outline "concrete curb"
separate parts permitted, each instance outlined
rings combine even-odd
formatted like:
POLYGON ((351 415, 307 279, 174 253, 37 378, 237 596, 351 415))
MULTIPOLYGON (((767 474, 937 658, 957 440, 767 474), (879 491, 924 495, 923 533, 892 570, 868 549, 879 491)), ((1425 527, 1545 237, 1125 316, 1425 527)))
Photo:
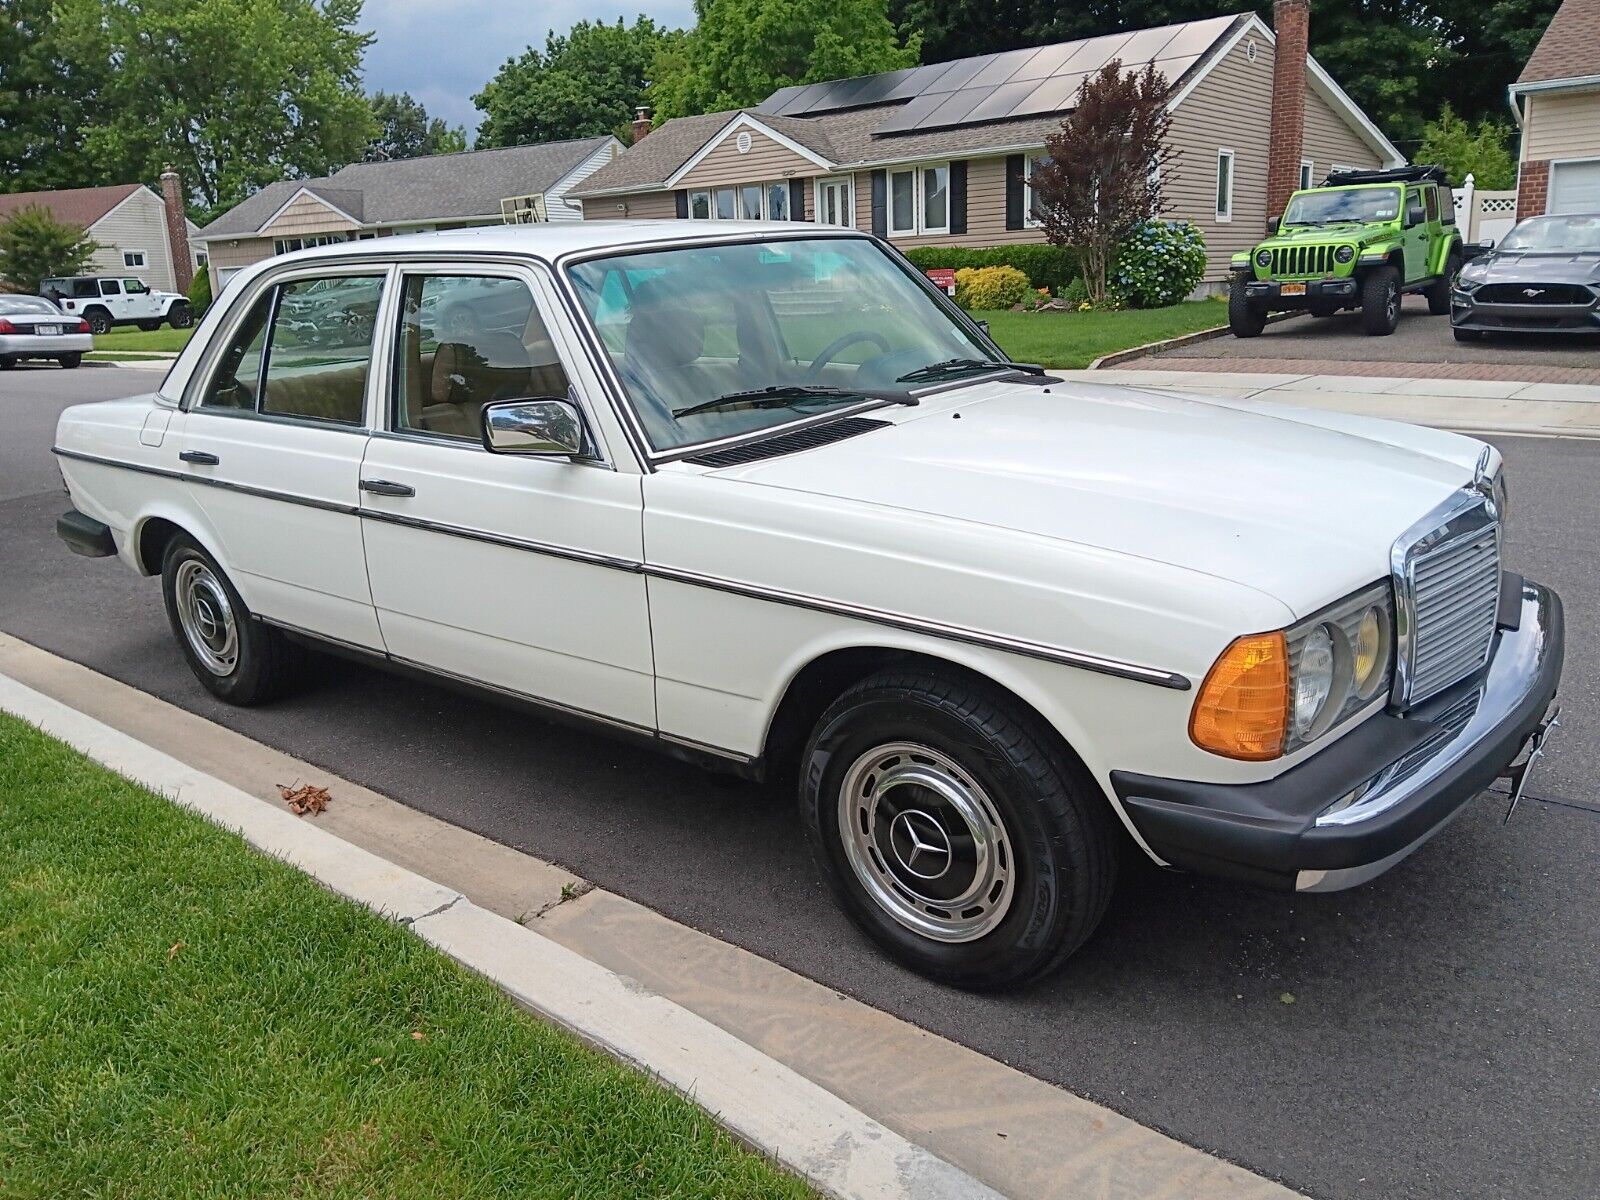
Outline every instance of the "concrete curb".
POLYGON ((458 893, 361 849, 1 674, 0 706, 118 773, 241 835, 248 843, 305 871, 336 893, 400 922, 460 964, 494 981, 525 1006, 696 1100, 731 1132, 801 1175, 827 1196, 871 1200, 991 1200, 997 1192, 699 1016, 505 917, 479 907, 458 893))
MULTIPOLYGON (((1096 370, 1172 349, 1217 339, 1229 334, 1229 326, 1225 323, 1209 329, 1149 343, 1104 355, 1092 360, 1086 370, 1096 370)), ((1268 324, 1280 323, 1303 314, 1293 312, 1273 314, 1268 317, 1268 324)))

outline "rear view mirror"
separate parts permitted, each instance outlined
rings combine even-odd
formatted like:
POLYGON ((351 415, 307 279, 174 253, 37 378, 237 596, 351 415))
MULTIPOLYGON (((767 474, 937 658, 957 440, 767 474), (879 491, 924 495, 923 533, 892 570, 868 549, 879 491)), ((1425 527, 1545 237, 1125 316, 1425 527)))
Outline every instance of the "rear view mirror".
POLYGON ((485 448, 493 453, 577 459, 594 457, 581 412, 567 399, 537 398, 489 403, 482 408, 482 438, 485 448))

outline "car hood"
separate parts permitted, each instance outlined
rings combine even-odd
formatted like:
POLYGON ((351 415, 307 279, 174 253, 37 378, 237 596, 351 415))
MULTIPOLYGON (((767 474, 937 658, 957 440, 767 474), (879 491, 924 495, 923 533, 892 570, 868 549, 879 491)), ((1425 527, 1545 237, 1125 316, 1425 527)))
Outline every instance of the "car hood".
POLYGON ((1600 283, 1600 252, 1562 254, 1503 252, 1493 251, 1474 260, 1468 278, 1486 282, 1506 282, 1529 281, 1571 283, 1600 283))
POLYGON ((925 399, 918 409, 884 411, 892 425, 816 449, 717 472, 727 478, 926 514, 932 526, 946 519, 1158 561, 1253 587, 1303 615, 1387 573, 1390 547, 1401 534, 1455 490, 1470 482, 1482 443, 1457 435, 1360 417, 1089 384, 1033 386, 991 382, 925 399))
POLYGON ((1391 223, 1365 223, 1352 221, 1332 224, 1287 229, 1260 244, 1267 248, 1310 244, 1319 245, 1335 242, 1364 245, 1369 242, 1392 238, 1396 233, 1391 223))

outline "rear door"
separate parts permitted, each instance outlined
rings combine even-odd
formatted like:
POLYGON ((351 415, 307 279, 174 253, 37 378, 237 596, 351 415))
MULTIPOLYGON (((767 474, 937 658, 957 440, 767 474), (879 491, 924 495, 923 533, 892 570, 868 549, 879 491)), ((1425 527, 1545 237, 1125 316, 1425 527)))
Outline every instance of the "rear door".
POLYGON ((111 315, 113 321, 122 321, 131 319, 127 298, 124 294, 120 281, 111 279, 101 279, 99 283, 101 304, 111 315))
POLYGON ((259 291, 216 339, 220 349, 202 370, 203 383, 191 398, 182 437, 182 468, 192 479, 195 498, 215 530, 223 565, 253 612, 272 621, 363 647, 383 648, 365 572, 357 477, 368 434, 366 415, 377 307, 389 274, 387 266, 299 272, 259 291), (287 306, 318 282, 336 276, 362 304, 315 328, 292 324, 283 317, 287 306))

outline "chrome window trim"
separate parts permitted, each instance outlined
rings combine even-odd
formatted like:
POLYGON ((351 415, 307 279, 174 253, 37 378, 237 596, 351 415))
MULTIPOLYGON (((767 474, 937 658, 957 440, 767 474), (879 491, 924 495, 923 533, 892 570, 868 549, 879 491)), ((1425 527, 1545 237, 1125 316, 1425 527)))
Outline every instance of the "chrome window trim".
POLYGON ((64 457, 202 485, 239 491, 247 494, 478 541, 518 550, 728 593, 762 601, 797 607, 1008 653, 1173 690, 1190 690, 1192 681, 1180 673, 1057 646, 887 610, 647 562, 604 555, 574 547, 529 540, 366 508, 342 505, 157 467, 103 458, 57 447, 52 452, 64 457))

